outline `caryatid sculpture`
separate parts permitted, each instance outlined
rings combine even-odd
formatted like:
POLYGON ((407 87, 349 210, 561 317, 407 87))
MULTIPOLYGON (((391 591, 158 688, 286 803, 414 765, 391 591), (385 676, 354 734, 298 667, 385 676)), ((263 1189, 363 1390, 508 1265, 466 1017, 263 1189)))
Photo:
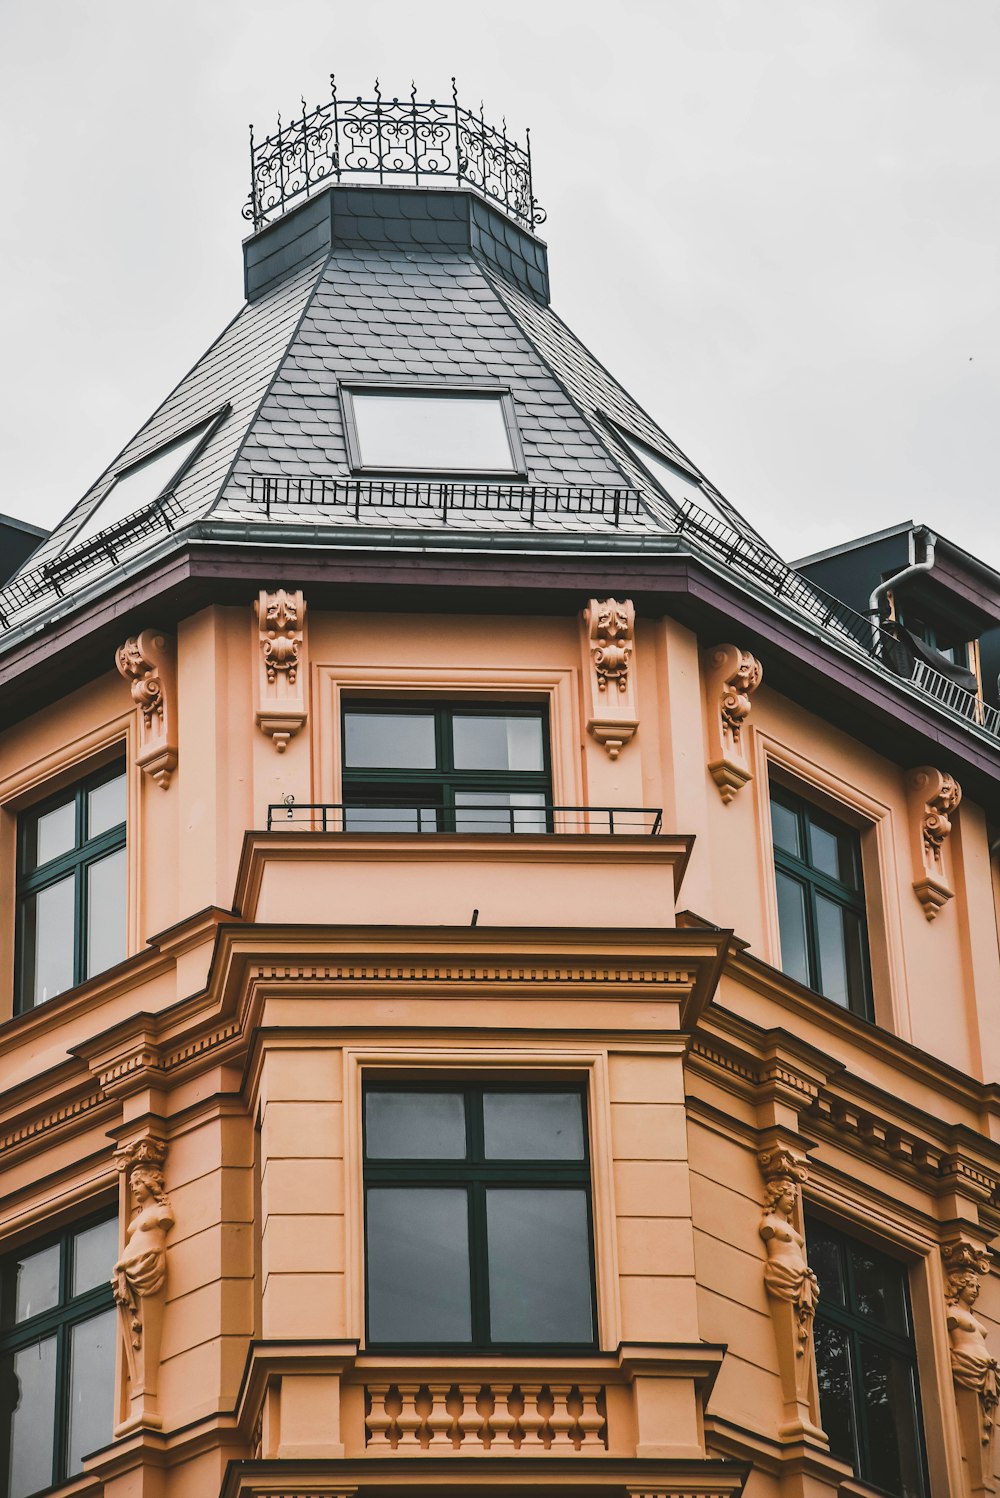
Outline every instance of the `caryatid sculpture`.
POLYGON ((972 1472, 974 1492, 991 1490, 992 1466, 991 1456, 997 1405, 1000 1401, 1000 1365, 989 1349, 985 1327, 973 1310, 980 1293, 981 1275, 990 1273, 989 1255, 966 1240, 944 1246, 943 1253, 946 1269, 946 1313, 952 1373, 955 1386, 966 1457, 972 1472))
POLYGON ((783 1439, 807 1440, 824 1447, 828 1441, 819 1424, 819 1404, 812 1327, 819 1296, 818 1282, 807 1261, 805 1241, 799 1218, 799 1184, 809 1173, 805 1159, 781 1146, 758 1154, 758 1163, 765 1180, 763 1212, 758 1231, 766 1250, 763 1277, 773 1324, 785 1415, 779 1433, 783 1439))
POLYGON ((167 1277, 167 1237, 174 1224, 174 1215, 165 1187, 163 1168, 167 1146, 161 1141, 147 1137, 117 1152, 118 1168, 127 1173, 132 1212, 125 1230, 125 1244, 113 1272, 111 1282, 122 1325, 129 1381, 129 1397, 132 1414, 125 1426, 136 1424, 159 1425, 155 1407, 164 1291, 167 1277))

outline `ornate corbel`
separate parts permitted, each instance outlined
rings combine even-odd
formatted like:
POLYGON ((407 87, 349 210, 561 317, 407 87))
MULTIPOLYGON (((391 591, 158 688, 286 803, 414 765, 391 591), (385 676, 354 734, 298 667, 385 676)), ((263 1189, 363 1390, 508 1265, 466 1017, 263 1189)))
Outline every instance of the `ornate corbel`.
POLYGON ((953 895, 947 843, 952 827, 950 818, 961 802, 962 790, 954 777, 933 767, 925 766, 910 771, 906 778, 915 877, 913 887, 928 920, 933 922, 938 912, 953 895))
POLYGON ((629 600, 599 600, 591 598, 582 613, 584 670, 588 732, 604 747, 612 760, 616 760, 624 747, 635 735, 638 725, 635 683, 634 604, 629 600))
POLYGON ((775 1336, 785 1415, 778 1434, 786 1441, 807 1439, 826 1448, 829 1442, 818 1424, 819 1404, 812 1327, 819 1294, 817 1278, 808 1266, 801 1211, 800 1186, 809 1176, 806 1158, 779 1144, 758 1153, 758 1164, 765 1183, 759 1234, 766 1251, 763 1278, 775 1336))
POLYGON ((118 671, 129 682, 132 699, 136 705, 139 727, 137 763, 163 789, 167 788, 178 761, 176 727, 176 642, 172 637, 154 629, 147 629, 126 640, 116 652, 115 658, 118 671))
POLYGON ((997 1407, 1000 1402, 1000 1368, 987 1343, 985 1327, 975 1315, 973 1309, 980 1292, 982 1276, 990 1273, 990 1256, 981 1246, 962 1237, 943 1245, 941 1251, 946 1277, 945 1294, 951 1365, 963 1450, 968 1467, 971 1494, 994 1492, 992 1451, 997 1407))
POLYGON ((746 742, 745 726, 751 710, 750 696, 761 683, 763 672, 761 664, 751 653, 732 644, 722 644, 703 653, 703 672, 707 696, 710 754, 708 769, 719 790, 724 803, 728 804, 752 777, 746 742))
POLYGON ((277 751, 284 754, 290 738, 302 728, 307 718, 306 697, 308 682, 305 624, 306 606, 302 592, 278 589, 272 592, 261 591, 254 607, 258 626, 257 669, 255 673, 255 716, 257 725, 271 738, 277 751))
POLYGON ((125 1199, 129 1214, 122 1247, 111 1278, 124 1343, 127 1374, 127 1416, 115 1431, 117 1436, 140 1427, 160 1428, 161 1422, 157 1407, 158 1378, 164 1297, 167 1273, 167 1236, 174 1224, 173 1211, 165 1190, 164 1166, 167 1150, 166 1142, 148 1135, 115 1151, 116 1165, 125 1180, 125 1199))

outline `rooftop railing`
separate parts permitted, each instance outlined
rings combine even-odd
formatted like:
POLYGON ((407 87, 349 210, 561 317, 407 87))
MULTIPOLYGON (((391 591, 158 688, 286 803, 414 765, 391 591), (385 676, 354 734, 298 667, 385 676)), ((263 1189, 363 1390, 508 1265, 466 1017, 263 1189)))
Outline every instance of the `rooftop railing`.
POLYGON ((659 835, 662 829, 662 809, 628 807, 485 804, 449 807, 328 803, 297 803, 290 799, 281 803, 271 803, 267 809, 267 831, 290 829, 311 832, 398 835, 402 833, 517 834, 552 835, 566 834, 659 835))
POLYGON ((423 512, 446 525, 451 514, 473 512, 515 515, 533 526, 537 516, 559 514, 598 516, 619 527, 621 520, 643 512, 639 492, 625 487, 497 483, 297 477, 252 475, 248 490, 250 502, 261 507, 268 519, 283 506, 303 506, 340 513, 358 522, 363 511, 393 509, 423 512))
POLYGON ((251 190, 242 215, 258 230, 282 215, 293 202, 332 182, 401 181, 420 186, 448 183, 470 187, 530 230, 544 222, 545 215, 533 195, 529 131, 522 146, 514 140, 485 121, 482 105, 478 114, 460 105, 454 77, 451 101, 418 102, 414 85, 408 98, 383 97, 377 79, 373 98, 340 99, 331 73, 331 100, 310 110, 303 98, 301 117, 284 126, 279 115, 276 132, 257 144, 250 126, 251 190))

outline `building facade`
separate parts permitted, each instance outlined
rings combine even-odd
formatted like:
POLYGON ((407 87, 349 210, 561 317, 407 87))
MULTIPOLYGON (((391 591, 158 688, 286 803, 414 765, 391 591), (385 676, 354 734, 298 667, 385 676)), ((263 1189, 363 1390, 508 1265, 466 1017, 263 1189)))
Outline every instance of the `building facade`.
POLYGON ((989 1247, 1000 1228, 1000 890, 994 852, 1000 815, 1000 711, 977 642, 1000 624, 1000 577, 923 527, 899 527, 888 563, 881 535, 791 569, 555 316, 528 155, 457 105, 326 105, 255 148, 243 308, 81 501, 0 591, 0 1482, 8 1498, 51 1491, 111 1498, 304 1498, 478 1491, 698 1498, 945 1498, 993 1492, 1000 1298, 989 1247))

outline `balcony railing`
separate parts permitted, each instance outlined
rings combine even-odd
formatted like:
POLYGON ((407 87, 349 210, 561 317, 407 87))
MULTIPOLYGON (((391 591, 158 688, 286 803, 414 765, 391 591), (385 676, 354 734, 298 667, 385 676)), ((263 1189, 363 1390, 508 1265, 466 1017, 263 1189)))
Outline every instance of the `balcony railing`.
POLYGON ((618 527, 623 519, 642 513, 639 493, 626 487, 363 479, 255 475, 250 478, 248 496, 252 505, 261 507, 267 520, 287 507, 301 507, 331 514, 333 518, 360 520, 363 512, 373 510, 399 510, 423 512, 428 519, 447 524, 451 514, 474 512, 516 516, 532 527, 539 516, 560 514, 598 517, 618 527))
POLYGON ((297 803, 291 800, 267 806, 267 831, 290 829, 309 832, 396 835, 411 833, 431 834, 454 833, 469 835, 485 834, 528 835, 593 834, 656 836, 662 831, 662 808, 557 806, 549 804, 512 806, 504 804, 445 807, 388 805, 363 806, 340 803, 297 803))

